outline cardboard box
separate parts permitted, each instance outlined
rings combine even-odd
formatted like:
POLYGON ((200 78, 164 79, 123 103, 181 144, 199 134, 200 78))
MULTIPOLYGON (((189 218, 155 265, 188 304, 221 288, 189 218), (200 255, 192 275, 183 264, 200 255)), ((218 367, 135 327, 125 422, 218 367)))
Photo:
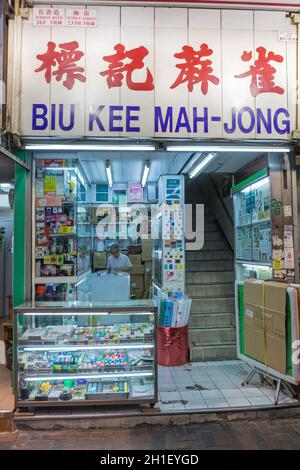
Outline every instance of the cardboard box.
POLYGON ((264 295, 264 281, 256 280, 246 280, 244 283, 244 353, 260 362, 265 363, 265 346, 264 323, 263 315, 264 295))
POLYGON ((132 296, 133 296, 137 299, 142 299, 143 297, 144 289, 132 289, 131 292, 132 296))
POLYGON ((141 265, 142 259, 141 261, 141 256, 140 254, 137 254, 133 255, 128 255, 129 258, 133 266, 134 265, 141 265))
POLYGON ((107 269, 107 253, 105 252, 93 252, 93 268, 94 270, 103 269, 107 269))
POLYGON ((266 346, 266 361, 268 366, 284 374, 286 373, 286 292, 287 284, 275 282, 265 282, 265 302, 264 315, 266 346))
POLYGON ((144 280, 144 284, 145 290, 148 289, 150 289, 152 285, 152 275, 148 276, 150 275, 145 275, 144 280))
POLYGON ((260 362, 264 364, 266 359, 265 354, 265 342, 264 327, 263 310, 261 307, 249 304, 245 304, 244 309, 244 350, 245 354, 260 362))
POLYGON ((134 265, 132 266, 132 270, 130 272, 131 275, 144 275, 144 265, 140 264, 141 265, 134 265))
POLYGON ((128 248, 128 255, 132 255, 141 254, 142 250, 142 249, 141 245, 129 245, 128 248))
POLYGON ((246 280, 244 284, 244 352, 248 355, 283 374, 286 373, 286 290, 288 284, 275 282, 252 280, 246 280))
POLYGON ((132 275, 130 276, 130 280, 131 288, 134 289, 144 289, 144 276, 142 275, 132 275))
POLYGON ((152 261, 146 261, 144 264, 144 268, 145 276, 152 276, 152 261))

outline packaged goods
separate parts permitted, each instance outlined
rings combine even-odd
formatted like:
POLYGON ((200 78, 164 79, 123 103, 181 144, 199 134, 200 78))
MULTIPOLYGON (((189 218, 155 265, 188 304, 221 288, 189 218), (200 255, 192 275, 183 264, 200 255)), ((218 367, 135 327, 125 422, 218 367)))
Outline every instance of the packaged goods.
POLYGON ((102 269, 106 269, 107 267, 107 253, 105 252, 93 252, 93 269, 95 270, 102 269))
POLYGON ((132 254, 128 255, 128 256, 133 266, 137 265, 141 265, 141 256, 142 255, 138 254, 133 255, 132 254))

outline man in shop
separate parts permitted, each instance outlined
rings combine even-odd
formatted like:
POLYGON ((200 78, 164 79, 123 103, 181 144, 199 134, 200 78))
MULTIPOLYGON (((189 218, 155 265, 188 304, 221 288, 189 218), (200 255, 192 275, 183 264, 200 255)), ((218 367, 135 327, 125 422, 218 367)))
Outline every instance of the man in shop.
POLYGON ((130 273, 132 270, 132 265, 130 259, 124 254, 120 253, 120 248, 118 244, 113 244, 110 249, 111 253, 111 254, 108 259, 107 268, 108 272, 123 272, 130 273))

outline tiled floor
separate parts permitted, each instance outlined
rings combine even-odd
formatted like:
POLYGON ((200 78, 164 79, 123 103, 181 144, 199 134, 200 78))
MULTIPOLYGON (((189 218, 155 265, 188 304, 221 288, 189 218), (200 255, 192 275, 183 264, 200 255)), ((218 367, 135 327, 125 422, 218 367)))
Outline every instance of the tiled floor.
MULTIPOLYGON (((177 367, 167 367, 159 366, 158 378, 159 400, 159 405, 162 411, 191 410, 226 408, 239 408, 243 407, 250 408, 256 406, 273 406, 274 389, 266 383, 261 383, 258 375, 254 376, 250 384, 245 387, 241 386, 242 381, 246 378, 250 370, 249 366, 241 361, 238 360, 234 361, 204 362, 192 363, 177 367)), ((297 403, 297 401, 280 392, 279 404, 297 403)))

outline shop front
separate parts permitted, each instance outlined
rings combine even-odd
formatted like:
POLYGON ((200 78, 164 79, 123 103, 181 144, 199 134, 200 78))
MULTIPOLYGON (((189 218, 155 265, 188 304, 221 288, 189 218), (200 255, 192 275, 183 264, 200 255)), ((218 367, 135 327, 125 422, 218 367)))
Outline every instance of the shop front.
POLYGON ((17 262, 22 282, 14 285, 15 311, 14 377, 17 409, 40 410, 65 406, 67 416, 72 406, 105 406, 105 413, 116 404, 127 413, 131 405, 141 414, 149 408, 155 414, 263 407, 298 405, 293 387, 300 379, 297 363, 293 362, 294 342, 298 340, 298 277, 297 189, 294 133, 296 129, 297 27, 285 12, 127 6, 63 7, 37 6, 30 9, 27 18, 16 17, 10 24, 13 84, 8 99, 12 133, 19 136, 23 150, 31 162, 29 191, 23 184, 18 197, 28 202, 25 227, 17 232, 15 246, 26 246, 17 262), (252 369, 264 380, 242 386, 252 369), (279 394, 281 385, 289 395, 279 394), (276 396, 271 386, 278 383, 276 396))

